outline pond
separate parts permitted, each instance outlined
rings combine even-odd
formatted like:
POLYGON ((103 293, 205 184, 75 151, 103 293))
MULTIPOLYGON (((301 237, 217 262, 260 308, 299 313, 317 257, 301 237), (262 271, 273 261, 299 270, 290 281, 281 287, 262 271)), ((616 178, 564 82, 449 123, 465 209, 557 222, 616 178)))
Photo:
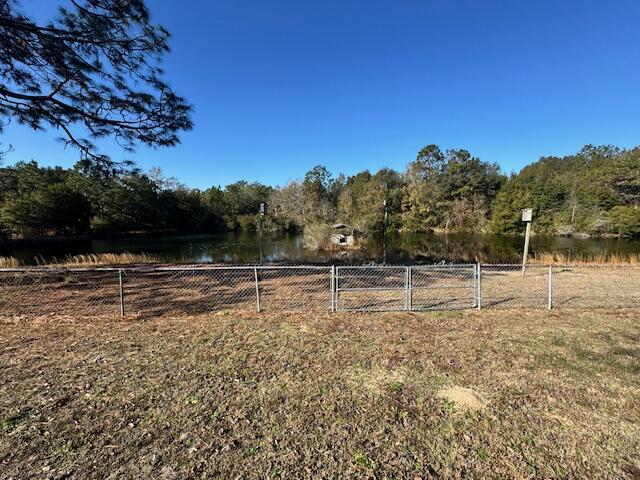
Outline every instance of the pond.
MULTIPOLYGON (((88 253, 147 253, 167 262, 219 262, 239 264, 259 262, 260 256, 260 242, 256 232, 228 232, 214 234, 176 235, 71 241, 46 242, 36 246, 22 247, 12 244, 0 245, 0 255, 16 257, 27 264, 34 264, 36 255, 48 260, 55 258, 61 259, 68 255, 88 253)), ((390 264, 420 264, 444 261, 451 262, 517 263, 521 256, 523 238, 519 236, 506 236, 456 233, 452 234, 394 234, 389 236, 386 260, 390 264)), ((309 263, 348 263, 381 262, 383 258, 383 244, 381 236, 375 236, 368 239, 366 248, 362 251, 316 252, 305 249, 301 235, 290 234, 266 235, 262 243, 262 255, 265 262, 309 263)), ((570 258, 608 254, 623 255, 640 252, 640 239, 584 239, 560 237, 532 236, 530 248, 531 254, 560 253, 570 258)))

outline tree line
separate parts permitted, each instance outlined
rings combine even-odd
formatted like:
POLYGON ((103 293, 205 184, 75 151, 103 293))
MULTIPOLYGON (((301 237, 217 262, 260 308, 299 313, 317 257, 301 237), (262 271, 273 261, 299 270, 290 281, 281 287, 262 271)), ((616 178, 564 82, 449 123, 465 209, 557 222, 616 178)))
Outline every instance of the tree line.
POLYGON ((595 147, 587 144, 578 154, 561 157, 544 157, 532 164, 525 167, 516 175, 511 176, 498 193, 492 205, 491 218, 488 224, 489 231, 500 233, 514 233, 521 230, 519 209, 529 207, 534 209, 532 227, 535 232, 541 234, 564 235, 584 234, 593 235, 640 235, 640 147, 625 150, 610 146, 595 147))
POLYGON ((585 147, 577 154, 564 157, 545 157, 507 178, 497 164, 483 161, 464 149, 441 150, 437 145, 428 145, 420 150, 402 173, 386 167, 374 173, 363 171, 351 176, 333 175, 322 165, 315 166, 300 179, 279 187, 243 181, 204 190, 189 188, 173 178, 165 178, 157 167, 148 172, 131 169, 124 171, 98 171, 84 168, 81 162, 75 168, 43 167, 33 161, 0 168, 0 227, 5 237, 29 237, 138 232, 188 232, 257 229, 259 204, 265 202, 270 208, 263 224, 268 231, 299 231, 310 225, 345 222, 367 232, 381 230, 384 216, 383 201, 387 203, 389 230, 420 232, 439 230, 505 233, 521 232, 520 208, 534 208, 533 232, 544 234, 607 234, 640 235, 640 149, 622 150, 611 146, 585 147))
MULTIPOLYGON (((322 165, 314 167, 300 180, 278 187, 240 181, 227 186, 196 190, 164 177, 158 170, 142 173, 127 162, 119 163, 98 152, 92 140, 110 137, 130 153, 137 144, 166 148, 179 143, 182 132, 192 129, 191 105, 164 81, 161 63, 169 48, 169 31, 153 23, 145 1, 91 0, 64 2, 48 20, 35 19, 26 14, 20 1, 0 1, 0 45, 4 54, 0 67, 0 130, 12 121, 39 130, 55 129, 63 135, 64 143, 80 150, 80 162, 72 169, 40 167, 36 162, 24 162, 0 169, 0 233, 7 237, 59 236, 109 232, 200 231, 256 228, 259 203, 264 202, 271 206, 265 227, 272 230, 300 230, 308 226, 339 221, 349 223, 365 231, 379 230, 383 220, 382 201, 387 201, 390 229, 417 232, 443 230, 513 233, 521 231, 520 208, 534 208, 533 232, 545 234, 640 235, 640 150, 587 146, 573 156, 546 157, 507 177, 496 164, 481 160, 464 149, 441 150, 436 144, 424 147, 402 172, 386 168, 375 172, 364 171, 351 176, 334 176, 322 165), (89 138, 80 138, 75 128, 81 125, 89 138)), ((13 147, 0 144, 0 157, 13 147)))

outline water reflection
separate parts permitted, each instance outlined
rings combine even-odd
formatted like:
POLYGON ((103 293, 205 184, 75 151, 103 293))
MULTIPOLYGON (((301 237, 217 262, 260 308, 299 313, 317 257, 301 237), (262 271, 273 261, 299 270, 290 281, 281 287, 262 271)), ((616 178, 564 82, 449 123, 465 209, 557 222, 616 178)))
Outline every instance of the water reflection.
MULTIPOLYGON (((73 242, 58 242, 26 248, 20 248, 8 246, 0 247, 0 254, 16 257, 27 263, 33 263, 36 254, 48 259, 83 253, 113 253, 126 252, 151 254, 169 262, 257 263, 260 259, 260 243, 256 232, 228 232, 215 234, 185 235, 108 239, 73 242)), ((453 262, 473 262, 478 261, 496 263, 518 262, 521 256, 523 237, 470 234, 389 234, 387 240, 387 264, 433 263, 442 261, 453 262)), ((263 258, 266 263, 284 262, 299 263, 348 263, 381 262, 384 254, 382 234, 369 238, 365 250, 324 253, 305 250, 301 235, 265 235, 263 242, 263 258)), ((555 252, 569 256, 596 255, 613 253, 622 255, 640 251, 640 240, 622 239, 581 239, 537 236, 531 238, 531 254, 555 252)))

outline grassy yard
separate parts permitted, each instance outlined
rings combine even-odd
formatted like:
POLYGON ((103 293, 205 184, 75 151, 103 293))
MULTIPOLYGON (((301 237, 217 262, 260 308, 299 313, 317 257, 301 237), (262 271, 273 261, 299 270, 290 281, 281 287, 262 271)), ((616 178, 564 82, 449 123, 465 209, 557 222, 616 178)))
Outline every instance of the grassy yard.
POLYGON ((640 312, 562 312, 484 311, 434 314, 301 315, 297 314, 222 314, 188 318, 122 322, 107 321, 0 324, 0 478, 394 478, 640 478, 640 312))

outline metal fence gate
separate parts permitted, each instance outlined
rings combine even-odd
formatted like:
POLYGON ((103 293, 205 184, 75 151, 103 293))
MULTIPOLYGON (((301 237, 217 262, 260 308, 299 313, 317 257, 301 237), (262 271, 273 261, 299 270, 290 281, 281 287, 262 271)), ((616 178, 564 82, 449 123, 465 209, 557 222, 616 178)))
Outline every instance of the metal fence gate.
POLYGON ((447 310, 477 307, 477 268, 475 264, 467 265, 392 266, 359 266, 337 267, 335 271, 335 291, 334 298, 336 311, 386 311, 409 310, 447 310))

